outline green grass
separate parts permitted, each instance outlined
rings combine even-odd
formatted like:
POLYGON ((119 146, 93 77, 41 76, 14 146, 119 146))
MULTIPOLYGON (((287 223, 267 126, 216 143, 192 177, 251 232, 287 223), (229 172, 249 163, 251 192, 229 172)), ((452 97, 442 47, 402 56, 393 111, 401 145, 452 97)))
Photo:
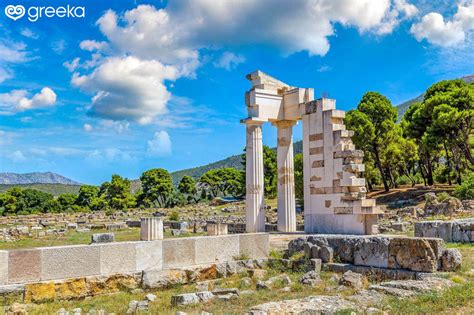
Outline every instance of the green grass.
MULTIPOLYGON (((74 230, 68 230, 62 235, 48 235, 38 238, 27 237, 11 242, 0 242, 0 250, 22 249, 38 247, 63 246, 67 245, 90 244, 92 234, 101 233, 115 233, 115 242, 134 241, 138 241, 140 238, 140 228, 129 228, 125 229, 112 231, 108 231, 104 229, 92 230, 86 233, 78 232, 74 230)), ((200 236, 205 234, 205 232, 197 233, 183 233, 177 236, 172 236, 170 231, 166 230, 164 234, 164 238, 188 237, 193 236, 200 236)))

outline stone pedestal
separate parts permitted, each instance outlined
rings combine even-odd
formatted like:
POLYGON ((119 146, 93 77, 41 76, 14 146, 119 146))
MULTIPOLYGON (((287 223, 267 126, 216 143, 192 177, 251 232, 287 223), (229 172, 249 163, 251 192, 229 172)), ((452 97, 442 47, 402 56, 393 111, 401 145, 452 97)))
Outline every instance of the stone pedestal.
POLYGON ((149 217, 147 218, 141 218, 140 235, 140 240, 144 241, 148 241, 159 240, 163 239, 163 221, 161 218, 149 217))
POLYGON ((274 122, 274 124, 277 128, 277 158, 278 180, 278 200, 277 204, 278 214, 278 231, 283 232, 296 232, 296 211, 295 198, 294 175, 293 142, 292 129, 296 122, 297 121, 285 120, 274 122))
POLYGON ((259 232, 265 232, 264 196, 264 180, 263 157, 262 130, 262 121, 247 120, 246 122, 246 231, 250 233, 259 232))
POLYGON ((228 225, 224 223, 214 222, 207 222, 207 226, 206 227, 208 236, 214 236, 223 235, 227 235, 228 233, 228 225))

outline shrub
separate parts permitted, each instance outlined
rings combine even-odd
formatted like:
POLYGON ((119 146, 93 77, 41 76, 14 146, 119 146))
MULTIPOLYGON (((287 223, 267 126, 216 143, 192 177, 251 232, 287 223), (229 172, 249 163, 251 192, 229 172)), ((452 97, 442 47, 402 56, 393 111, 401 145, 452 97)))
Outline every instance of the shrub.
POLYGON ((169 220, 172 221, 179 221, 179 213, 176 211, 172 211, 170 215, 169 216, 169 220))
POLYGON ((450 198, 450 195, 446 192, 440 192, 442 193, 438 193, 437 196, 438 201, 442 202, 450 198))
POLYGON ((464 200, 469 199, 474 199, 474 172, 470 172, 464 179, 462 183, 462 184, 457 186, 454 191, 454 195, 459 198, 464 200))

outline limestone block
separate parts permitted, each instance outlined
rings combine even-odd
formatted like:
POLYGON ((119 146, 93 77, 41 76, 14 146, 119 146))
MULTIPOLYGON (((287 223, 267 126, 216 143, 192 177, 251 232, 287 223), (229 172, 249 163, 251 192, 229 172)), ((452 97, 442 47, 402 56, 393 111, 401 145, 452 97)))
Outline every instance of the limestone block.
POLYGON ((136 248, 134 242, 123 242, 121 243, 116 243, 97 245, 96 246, 100 247, 100 275, 109 275, 115 273, 130 273, 136 271, 136 248))
POLYGON ((81 277, 100 274, 100 254, 99 247, 87 245, 80 245, 78 246, 65 246, 57 247, 41 248, 41 280, 49 280, 81 277))
POLYGON ((354 250, 354 265, 370 266, 386 268, 388 267, 388 260, 390 239, 385 237, 375 237, 371 238, 365 238, 356 243, 354 250))
POLYGON ((91 243, 105 243, 114 242, 115 240, 115 238, 114 233, 96 233, 98 234, 93 234, 91 237, 91 243))
POLYGON ((8 280, 8 251, 0 251, 0 285, 2 285, 7 284, 8 280))
POLYGON ((114 293, 121 291, 129 291, 138 288, 140 284, 141 277, 141 273, 136 274, 114 274, 110 276, 106 276, 88 277, 86 279, 87 295, 91 296, 114 293))
POLYGON ((144 289, 153 289, 166 288, 178 284, 183 284, 187 283, 187 275, 185 271, 177 269, 159 270, 154 270, 150 269, 143 272, 143 276, 142 283, 144 289))
POLYGON ((41 251, 37 249, 31 249, 27 250, 17 250, 9 251, 8 268, 8 284, 20 283, 24 283, 38 281, 40 280, 41 266, 41 251))
POLYGON ((55 296, 55 286, 53 281, 49 282, 46 282, 26 284, 25 287, 25 299, 24 297, 26 303, 42 303, 54 300, 55 296))
POLYGON ((239 235, 239 249, 240 255, 245 255, 252 259, 263 258, 268 257, 269 251, 269 234, 265 233, 254 233, 250 234, 243 234, 239 235))
POLYGON ((208 237, 202 237, 196 238, 195 251, 195 263, 200 264, 220 262, 228 261, 234 259, 232 258, 240 255, 239 246, 239 235, 226 235, 228 236, 208 237))
POLYGON ((195 244, 196 238, 184 238, 182 239, 171 239, 163 240, 163 269, 173 268, 194 265, 195 263, 195 244))
POLYGON ((68 279, 63 281, 55 282, 55 298, 59 300, 66 300, 82 298, 87 295, 86 278, 75 278, 73 279, 68 279))
POLYGON ((136 267, 137 271, 141 271, 150 269, 154 269, 161 270, 163 266, 162 243, 161 239, 156 241, 140 242, 135 242, 136 250, 136 267))
POLYGON ((438 253, 432 248, 430 243, 427 239, 419 238, 401 238, 394 238, 390 239, 389 249, 388 268, 395 269, 404 269, 423 272, 434 272, 437 270, 438 260, 438 253))

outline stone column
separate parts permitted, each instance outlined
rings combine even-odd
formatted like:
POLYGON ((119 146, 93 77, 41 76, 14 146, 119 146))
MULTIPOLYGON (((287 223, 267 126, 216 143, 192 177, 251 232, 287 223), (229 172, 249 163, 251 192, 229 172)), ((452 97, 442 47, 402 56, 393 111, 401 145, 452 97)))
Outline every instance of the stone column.
POLYGON ((264 190, 264 180, 263 157, 262 130, 262 121, 255 121, 249 120, 245 122, 246 124, 246 230, 248 233, 261 232, 265 232, 264 190))
POLYGON ((148 217, 146 218, 141 218, 140 235, 140 239, 143 241, 148 241, 159 240, 163 239, 163 220, 160 218, 152 217, 148 217))
POLYGON ((278 180, 278 199, 277 203, 278 215, 278 231, 283 232, 296 232, 296 212, 295 197, 294 174, 293 142, 292 131, 293 127, 297 121, 285 120, 274 122, 273 124, 277 127, 277 158, 278 180))

